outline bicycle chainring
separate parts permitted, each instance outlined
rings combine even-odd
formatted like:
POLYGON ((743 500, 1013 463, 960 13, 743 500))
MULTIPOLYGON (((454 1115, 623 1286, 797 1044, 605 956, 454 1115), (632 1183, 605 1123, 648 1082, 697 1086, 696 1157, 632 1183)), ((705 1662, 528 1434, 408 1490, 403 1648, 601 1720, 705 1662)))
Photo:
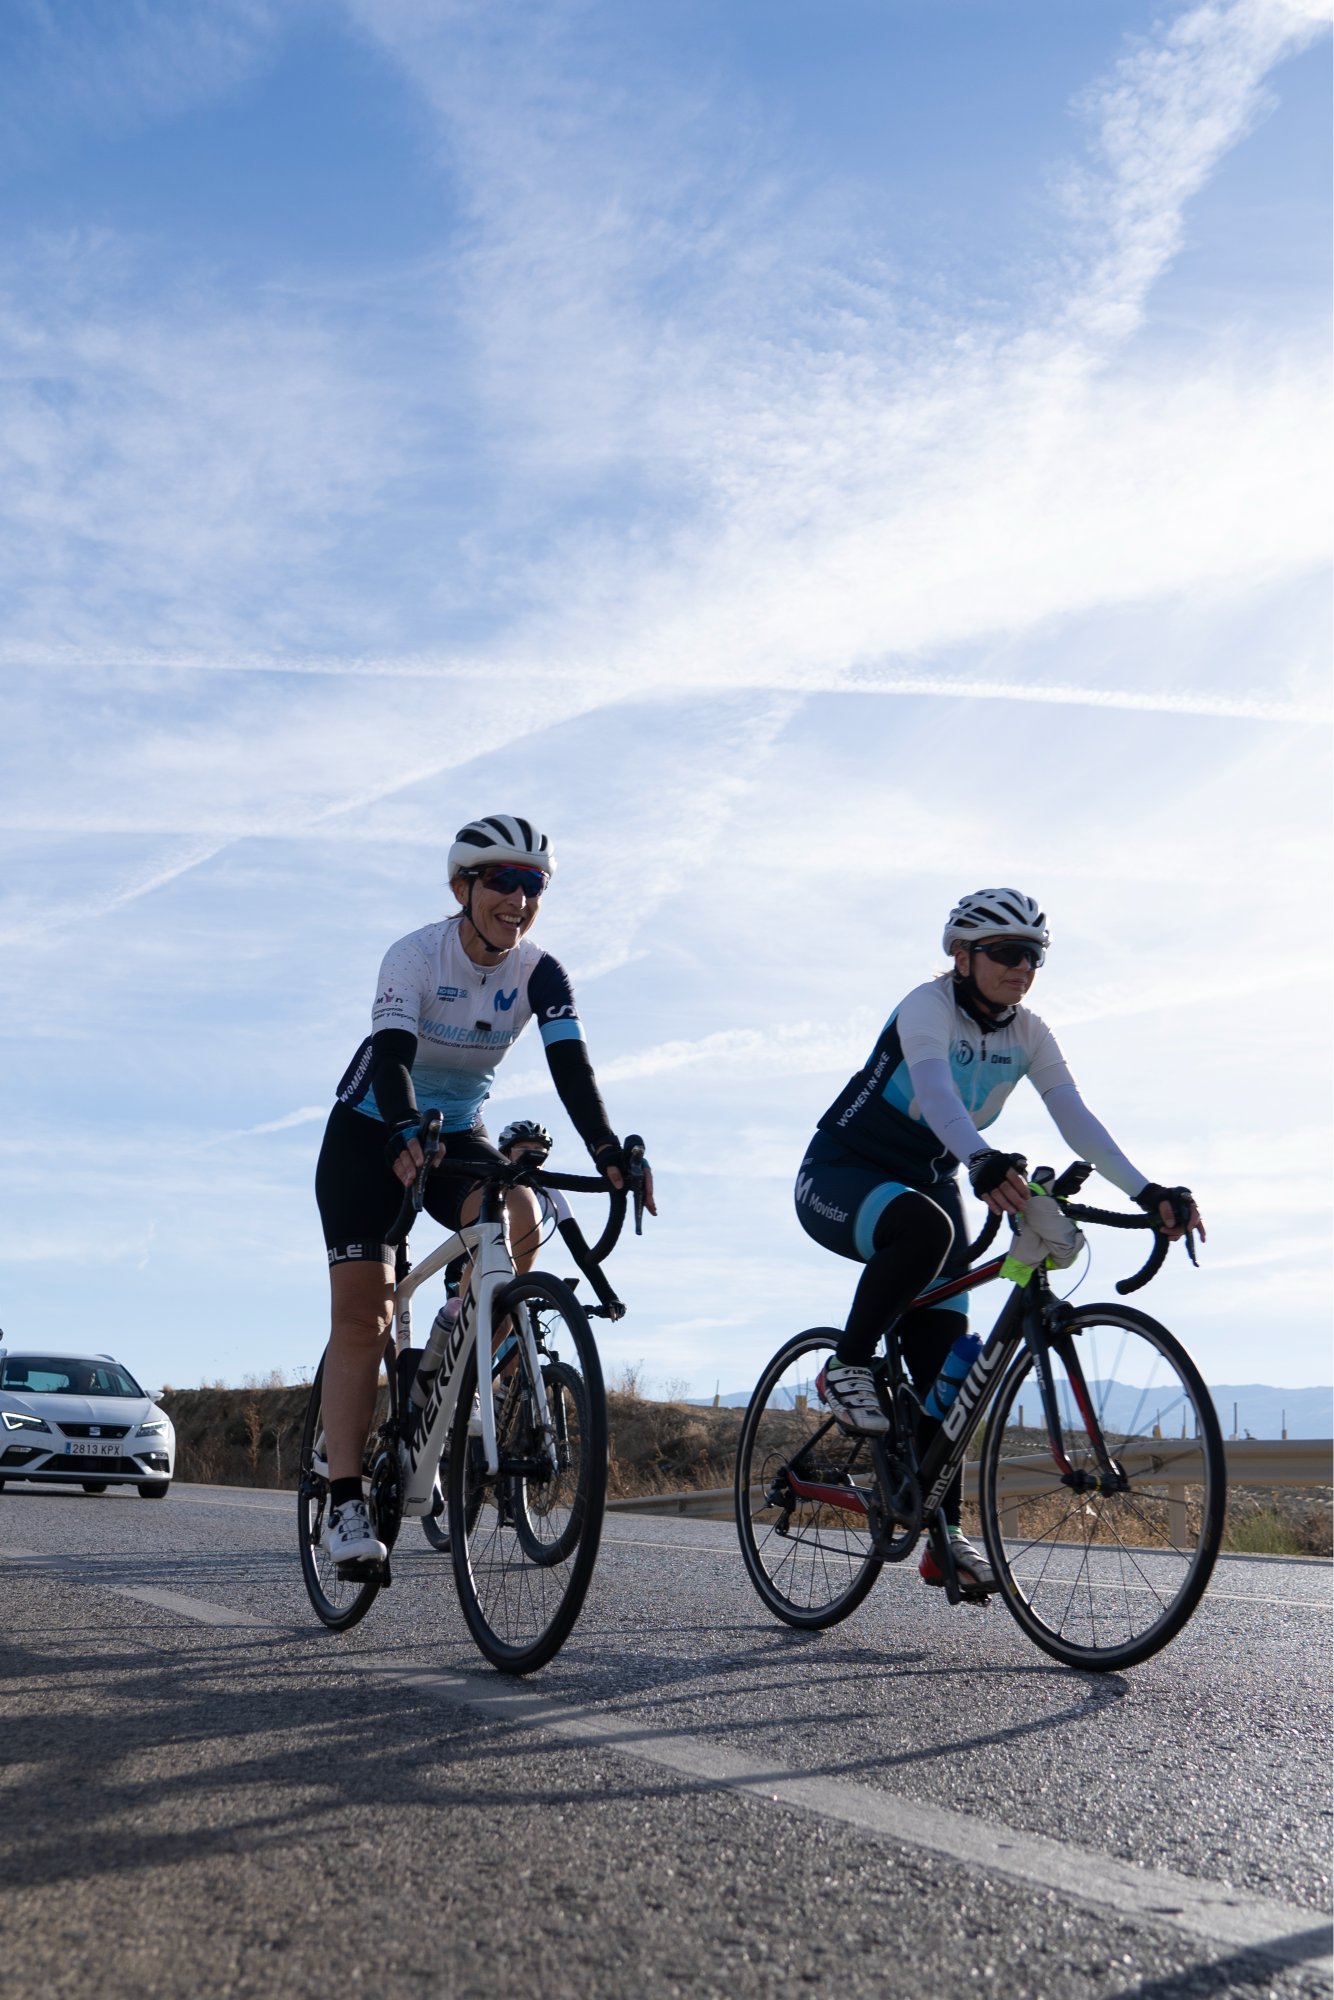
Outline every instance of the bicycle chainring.
POLYGON ((395 1542, 402 1522, 402 1485, 396 1440, 389 1439, 378 1450, 371 1465, 368 1509, 375 1534, 390 1550, 395 1542))

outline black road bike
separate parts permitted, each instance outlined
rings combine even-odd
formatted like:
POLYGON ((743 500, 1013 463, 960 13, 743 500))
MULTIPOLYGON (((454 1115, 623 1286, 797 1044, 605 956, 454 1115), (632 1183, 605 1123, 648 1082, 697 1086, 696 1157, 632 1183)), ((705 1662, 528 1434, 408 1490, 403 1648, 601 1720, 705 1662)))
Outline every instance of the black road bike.
MULTIPOLYGON (((1074 1668, 1113 1672, 1143 1661, 1177 1636, 1201 1600, 1221 1544, 1226 1498, 1226 1461, 1218 1419, 1200 1372, 1174 1335, 1143 1312, 1114 1304, 1073 1305, 1056 1297, 1044 1270, 1013 1286, 955 1401, 919 1455, 921 1406, 894 1339, 872 1366, 889 1431, 876 1437, 845 1433, 821 1405, 814 1383, 841 1334, 821 1326, 792 1337, 762 1373, 742 1423, 736 1466, 736 1515, 743 1557, 755 1588, 772 1613, 794 1626, 817 1630, 847 1617, 866 1597, 885 1563, 906 1560, 926 1531, 951 1603, 977 1596, 960 1580, 940 1509, 947 1489, 979 1438, 975 1497, 998 1592, 1021 1627, 1043 1650, 1074 1668)), ((1155 1229, 1154 1218, 1086 1207, 1070 1201, 1092 1169, 1080 1161, 1049 1186, 1076 1222, 1155 1229)), ((1012 1272, 1000 1256, 929 1289, 915 1304, 938 1303, 1012 1272)), ((1166 1257, 1168 1240, 1160 1230, 1144 1268, 1115 1287, 1122 1296, 1147 1285, 1166 1257)), ((969 1253, 970 1262, 990 1247, 1000 1223, 994 1215, 969 1253)))

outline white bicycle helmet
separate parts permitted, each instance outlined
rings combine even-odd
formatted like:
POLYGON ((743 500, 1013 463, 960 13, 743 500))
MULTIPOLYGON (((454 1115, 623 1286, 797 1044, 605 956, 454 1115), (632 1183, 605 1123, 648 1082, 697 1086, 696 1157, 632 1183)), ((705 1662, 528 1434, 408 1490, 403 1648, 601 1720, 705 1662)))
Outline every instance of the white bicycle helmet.
POLYGON ((501 1131, 497 1143, 498 1148, 503 1152, 519 1142, 541 1147, 549 1152, 553 1144, 552 1135, 541 1123, 528 1119, 520 1119, 511 1122, 501 1131))
POLYGON ((968 945, 983 937, 1004 936, 1030 940, 1045 951, 1050 941, 1045 915, 1033 898, 1012 888, 982 889, 961 897, 950 913, 943 935, 943 949, 951 954, 957 945, 968 945))
POLYGON ((448 854, 448 875, 452 879, 457 873, 495 865, 511 864, 536 866, 550 876, 554 873, 555 862, 547 838, 527 819, 513 815, 497 814, 478 819, 460 829, 448 854))

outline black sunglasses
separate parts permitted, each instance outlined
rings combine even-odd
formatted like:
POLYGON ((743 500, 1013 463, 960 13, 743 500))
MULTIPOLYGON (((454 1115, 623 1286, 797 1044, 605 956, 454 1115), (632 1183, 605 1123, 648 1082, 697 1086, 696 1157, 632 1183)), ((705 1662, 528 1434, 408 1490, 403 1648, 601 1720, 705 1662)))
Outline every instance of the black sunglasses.
POLYGON ((1045 950, 1033 943, 1028 942, 1000 940, 980 943, 972 948, 1004 967, 1013 969, 1025 963, 1035 970, 1043 964, 1045 959, 1045 950))
POLYGON ((499 865, 472 871, 484 886, 497 893, 507 895, 519 889, 527 900, 534 901, 541 897, 549 880, 541 869, 512 865, 499 865))

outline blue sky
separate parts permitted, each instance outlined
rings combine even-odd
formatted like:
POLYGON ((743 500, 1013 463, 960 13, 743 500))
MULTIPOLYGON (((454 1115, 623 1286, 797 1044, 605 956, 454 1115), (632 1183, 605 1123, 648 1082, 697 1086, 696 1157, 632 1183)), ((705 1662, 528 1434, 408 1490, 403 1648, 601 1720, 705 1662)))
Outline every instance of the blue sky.
MULTIPOLYGON (((156 1385, 299 1370, 322 1344, 327 1286, 310 1182, 325 1108, 366 1020, 384 947, 445 910, 444 857, 453 828, 480 810, 525 810, 550 828, 561 866, 537 934, 570 965, 614 1118, 649 1136, 664 1214, 615 1267, 632 1315, 604 1346, 657 1382, 737 1389, 794 1326, 841 1318, 855 1275, 800 1234, 790 1188, 809 1131, 901 993, 937 968, 941 917, 963 889, 1014 880, 1045 899, 1057 942, 1035 992, 1091 1102, 1147 1172, 1195 1185, 1212 1228, 1203 1271, 1172 1268, 1145 1302, 1181 1331, 1215 1381, 1329 1381, 1329 45, 1322 9, 1293 0, 1169 7, 1028 0, 615 4, 18 2, 0 29, 0 590, 3 594, 0 968, 11 1112, 0 1140, 0 1322, 10 1340, 107 1345, 156 1385)), ((494 1110, 560 1119, 535 1041, 509 1058, 494 1110)), ((1060 1157, 1035 1098, 1019 1093, 1000 1132, 1038 1158, 1060 1157)), ((1082 1295, 1108 1295, 1121 1253, 1104 1241, 1082 1295)))

